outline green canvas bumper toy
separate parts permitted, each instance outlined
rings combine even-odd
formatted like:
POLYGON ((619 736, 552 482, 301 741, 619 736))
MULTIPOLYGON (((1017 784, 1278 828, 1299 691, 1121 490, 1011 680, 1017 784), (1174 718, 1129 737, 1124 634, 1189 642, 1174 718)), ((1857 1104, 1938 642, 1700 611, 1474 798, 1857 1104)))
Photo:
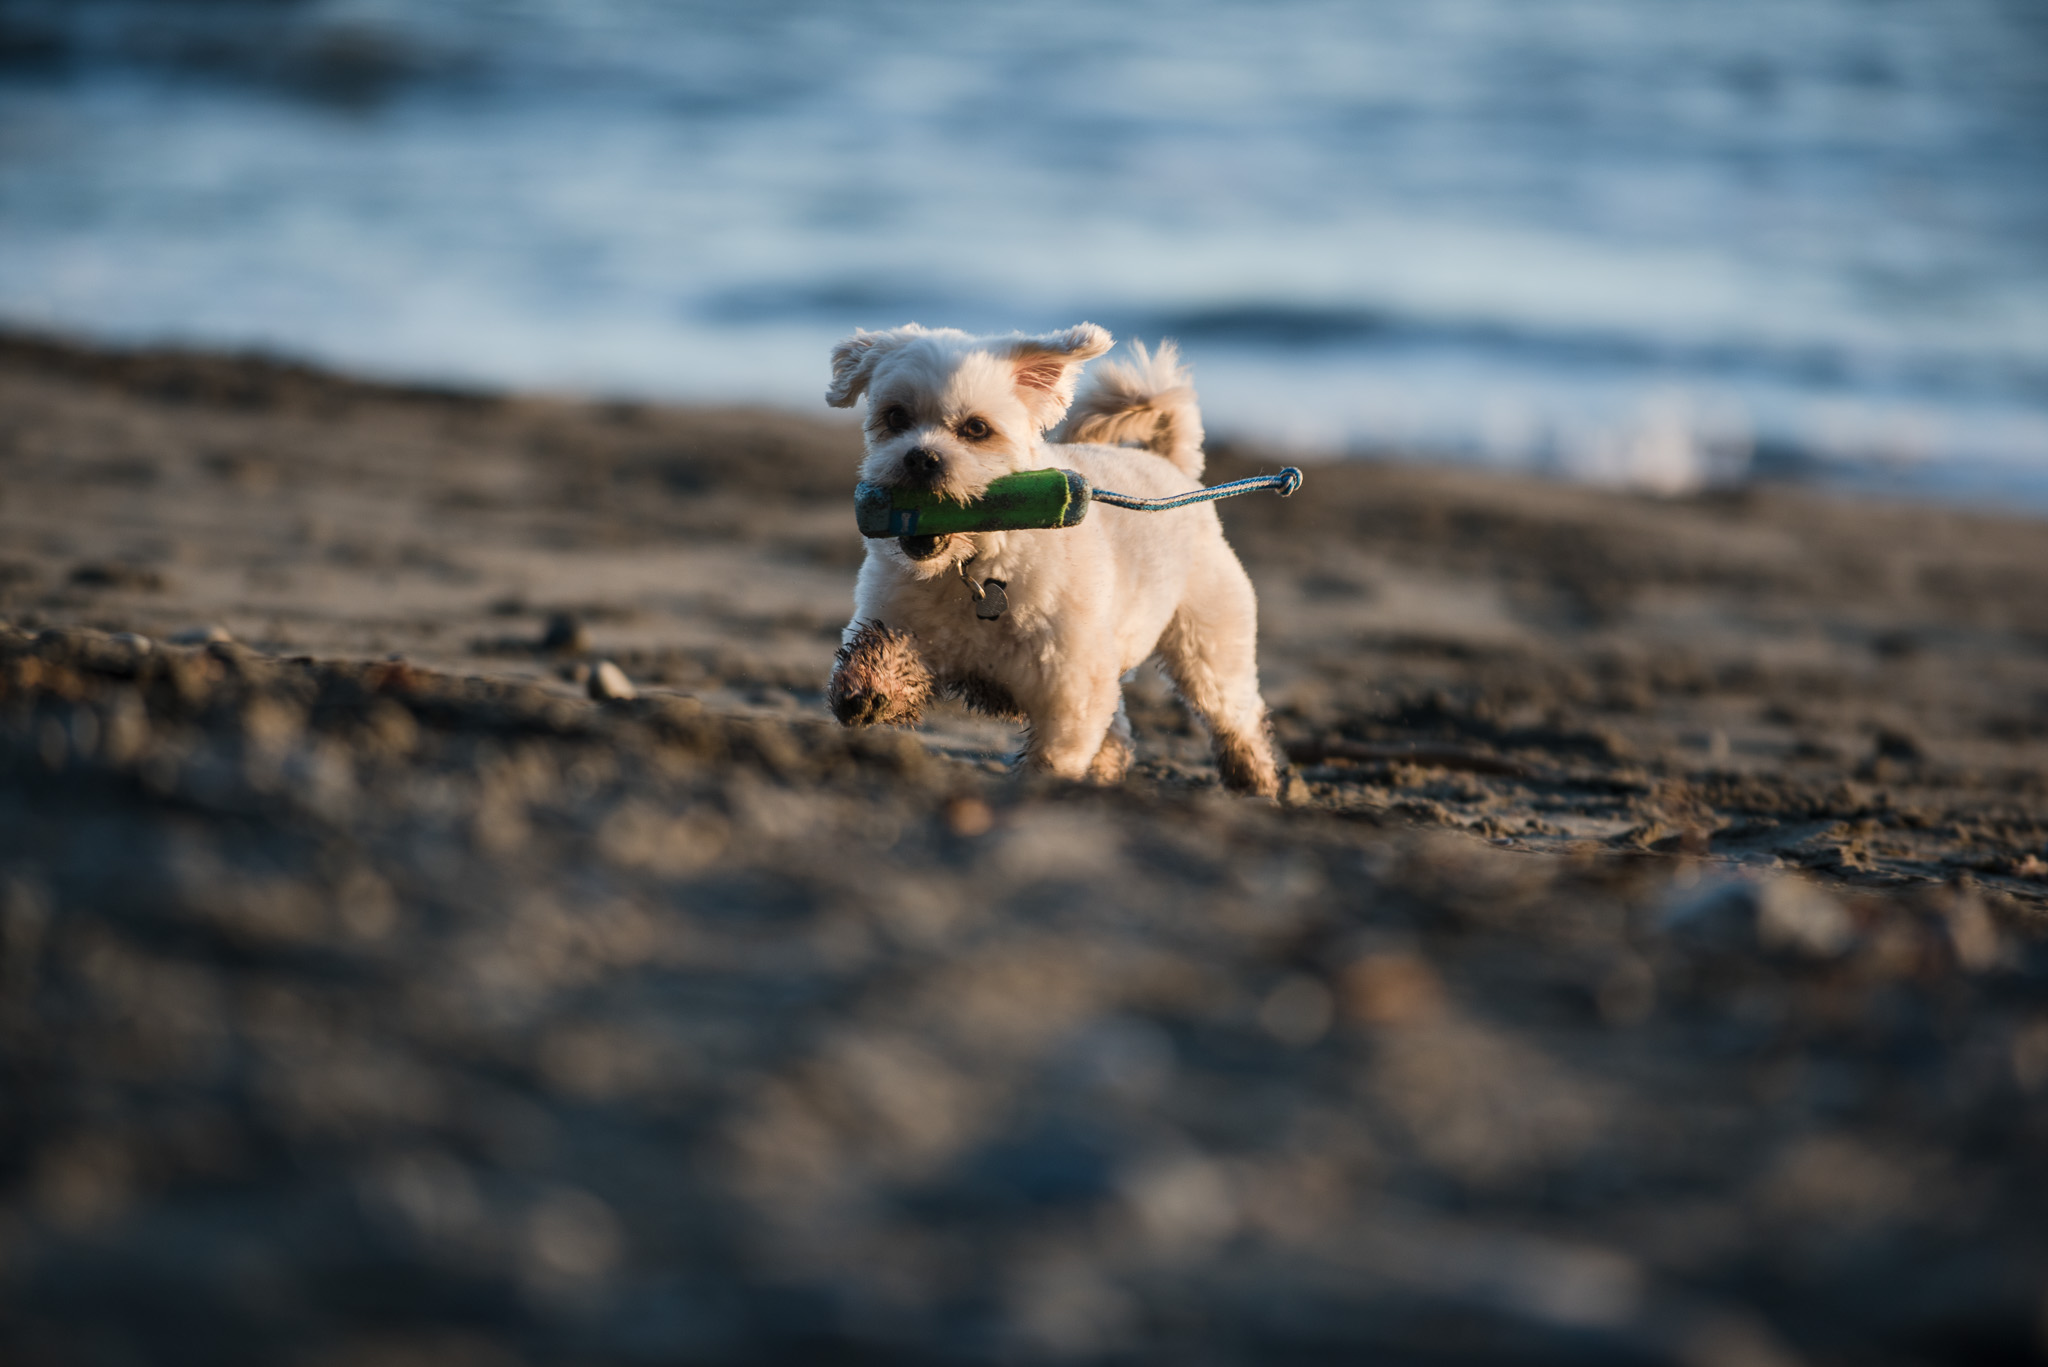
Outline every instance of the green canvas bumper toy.
POLYGON ((1302 486, 1302 471, 1288 466, 1278 474, 1253 477, 1166 497, 1144 498, 1093 488, 1079 471, 1055 468, 1022 472, 993 480, 979 498, 962 503, 937 492, 862 482, 856 487, 855 508, 859 528, 865 537, 935 537, 947 534, 1064 528, 1080 524, 1092 502, 1141 511, 1165 511, 1269 488, 1286 497, 1302 486))

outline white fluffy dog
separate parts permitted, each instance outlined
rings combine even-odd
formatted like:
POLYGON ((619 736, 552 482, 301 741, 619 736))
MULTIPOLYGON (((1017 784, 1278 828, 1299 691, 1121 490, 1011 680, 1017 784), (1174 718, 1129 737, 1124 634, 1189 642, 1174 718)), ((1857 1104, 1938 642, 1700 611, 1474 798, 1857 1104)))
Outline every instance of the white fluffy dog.
MULTIPOLYGON (((1268 796, 1279 786, 1255 661, 1256 603, 1251 582, 1224 538, 1213 504, 1155 513, 1097 504, 1075 528, 870 540, 828 697, 845 726, 913 723, 934 690, 960 697, 983 712, 1029 720, 1025 763, 1065 778, 1121 780, 1133 755, 1119 680, 1155 652, 1186 703, 1207 724, 1225 784, 1268 796), (977 613, 977 588, 991 580, 1007 606, 993 621, 977 613)), ((1204 464, 1199 410, 1171 342, 1152 355, 1134 345, 1134 364, 1105 363, 1077 402, 1073 396, 1081 367, 1113 346, 1106 330, 1086 323, 1048 335, 982 338, 914 325, 851 336, 834 347, 827 403, 842 408, 869 397, 862 479, 973 499, 1000 475, 1048 467, 1075 468, 1095 486, 1149 498, 1196 489, 1204 464)))

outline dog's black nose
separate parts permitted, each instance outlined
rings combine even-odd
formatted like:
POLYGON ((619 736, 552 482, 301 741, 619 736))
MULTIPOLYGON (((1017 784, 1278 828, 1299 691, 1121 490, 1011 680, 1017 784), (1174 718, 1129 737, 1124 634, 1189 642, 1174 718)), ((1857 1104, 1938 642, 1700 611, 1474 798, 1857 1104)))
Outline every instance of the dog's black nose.
POLYGON ((929 481, 935 480, 943 468, 943 461, 937 453, 925 448, 914 448, 903 457, 903 467, 907 475, 918 480, 929 481))

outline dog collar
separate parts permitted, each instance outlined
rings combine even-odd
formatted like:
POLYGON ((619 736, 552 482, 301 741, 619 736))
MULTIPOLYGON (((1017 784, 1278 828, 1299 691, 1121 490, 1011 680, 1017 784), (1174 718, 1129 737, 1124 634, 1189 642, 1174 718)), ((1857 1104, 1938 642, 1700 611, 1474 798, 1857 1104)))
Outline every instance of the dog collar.
POLYGON ((1008 606, 1005 580, 990 578, 977 582, 968 572, 968 565, 978 557, 971 555, 956 564, 960 577, 973 595, 975 616, 983 621, 994 621, 1003 616, 1008 606))

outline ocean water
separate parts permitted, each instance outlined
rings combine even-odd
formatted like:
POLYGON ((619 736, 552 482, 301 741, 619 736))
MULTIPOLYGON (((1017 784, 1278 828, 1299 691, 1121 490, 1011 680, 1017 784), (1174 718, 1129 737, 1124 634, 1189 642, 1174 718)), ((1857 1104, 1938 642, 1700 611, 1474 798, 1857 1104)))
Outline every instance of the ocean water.
POLYGON ((966 5, 929 0, 741 5, 639 0, 0 0, 0 321, 106 338, 259 346, 393 376, 821 408, 827 346, 853 327, 916 322, 1002 331, 1097 321, 1123 336, 1177 336, 1196 371, 1212 429, 1319 455, 1396 450, 1663 489, 1781 474, 1972 501, 2048 506, 2048 5, 2034 0, 1570 0, 966 5))

